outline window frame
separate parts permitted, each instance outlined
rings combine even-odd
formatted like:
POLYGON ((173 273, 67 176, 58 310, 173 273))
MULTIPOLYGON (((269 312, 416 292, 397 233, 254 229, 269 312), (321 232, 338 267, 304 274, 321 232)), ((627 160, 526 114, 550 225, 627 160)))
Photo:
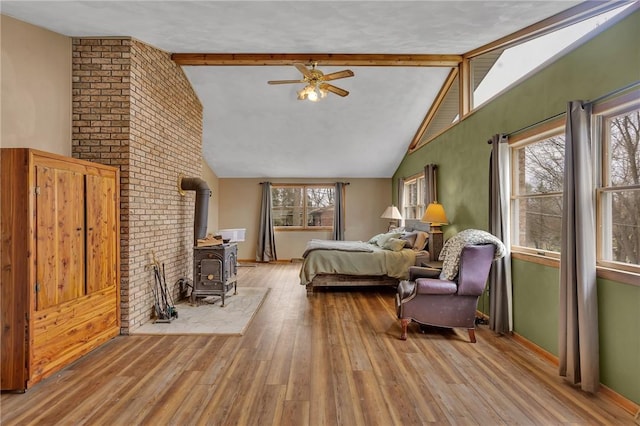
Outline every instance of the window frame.
MULTIPOLYGON (((518 173, 518 168, 513 165, 518 162, 516 151, 530 145, 550 138, 556 136, 562 135, 565 131, 565 117, 560 117, 543 124, 536 126, 510 138, 508 143, 509 147, 510 165, 511 181, 509 211, 510 217, 511 235, 514 236, 518 235, 519 229, 519 223, 516 219, 518 212, 518 204, 519 200, 555 196, 563 196, 563 191, 540 194, 527 194, 523 195, 518 193, 519 184, 518 173)), ((530 255, 553 259, 559 262, 560 256, 560 252, 540 249, 514 244, 512 237, 511 246, 511 252, 526 255, 530 255)))
MULTIPOLYGON (((298 188, 302 189, 303 195, 302 215, 304 219, 302 226, 294 225, 289 226, 285 225, 273 226, 274 231, 329 231, 333 230, 334 224, 332 220, 332 226, 309 226, 306 219, 308 214, 307 189, 310 188, 324 188, 331 189, 335 192, 336 185, 331 183, 306 183, 302 184, 294 183, 278 183, 280 184, 273 183, 271 190, 278 188, 298 188)), ((343 200, 346 205, 346 202, 343 191, 343 200)), ((334 210, 335 208, 335 194, 334 195, 334 210)), ((273 211, 273 205, 271 207, 273 211)))
MULTIPOLYGON (((636 185, 626 186, 603 187, 603 173, 607 172, 605 145, 609 143, 604 134, 603 120, 612 117, 640 108, 640 89, 636 89, 605 101, 594 103, 592 111, 592 125, 594 177, 593 188, 594 192, 596 220, 596 268, 598 277, 636 286, 640 286, 640 265, 630 264, 603 259, 602 248, 604 235, 602 230, 603 224, 603 211, 601 201, 602 193, 606 191, 624 189, 636 189, 636 185)), ((530 141, 535 138, 541 140, 565 129, 566 114, 554 120, 535 127, 511 137, 509 141, 511 164, 514 160, 513 148, 530 141)), ((559 267, 560 261, 560 252, 546 252, 511 244, 513 258, 536 263, 552 267, 559 267)), ((512 166, 511 175, 511 192, 518 183, 514 175, 516 171, 512 166)), ((510 214, 512 219, 514 215, 514 200, 510 199, 510 214)), ((514 233, 515 222, 512 220, 511 226, 514 233)))
POLYGON ((404 220, 420 220, 424 214, 426 207, 425 202, 426 182, 424 173, 419 173, 403 180, 403 197, 402 210, 401 214, 404 220), (416 205, 410 204, 407 201, 410 196, 407 190, 408 186, 415 182, 416 186, 416 205), (415 218, 411 217, 407 214, 408 209, 413 207, 416 209, 417 215, 415 218))
POLYGON ((606 224, 608 215, 605 211, 605 194, 613 192, 640 190, 640 185, 612 185, 609 181, 609 145, 610 135, 605 124, 611 118, 627 113, 640 110, 640 88, 603 102, 594 104, 592 112, 592 133, 596 156, 594 173, 596 177, 595 189, 596 193, 596 262, 597 266, 613 273, 618 272, 628 272, 640 274, 640 265, 616 261, 605 258, 608 245, 606 241, 610 240, 612 229, 606 224))

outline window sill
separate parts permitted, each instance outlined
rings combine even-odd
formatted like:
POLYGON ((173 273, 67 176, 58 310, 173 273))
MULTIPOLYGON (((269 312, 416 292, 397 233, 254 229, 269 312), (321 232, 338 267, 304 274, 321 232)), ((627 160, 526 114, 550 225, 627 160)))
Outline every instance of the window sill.
POLYGON ((597 269, 597 274, 598 278, 601 278, 630 285, 636 286, 640 287, 640 274, 632 272, 622 270, 618 269, 614 269, 606 267, 598 266, 597 269))
MULTIPOLYGON (((640 273, 633 272, 601 266, 597 266, 596 271, 597 277, 600 278, 635 286, 640 286, 640 273)), ((560 260, 558 259, 543 255, 519 252, 512 252, 511 256, 512 258, 551 267, 560 268, 560 260)))
POLYGON ((559 268, 560 264, 560 260, 557 258, 542 254, 536 254, 525 252, 518 252, 512 251, 512 258, 542 265, 547 266, 559 268))
POLYGON ((274 231, 277 232, 289 232, 293 231, 300 232, 315 232, 320 231, 324 232, 328 231, 332 231, 334 229, 331 227, 316 227, 312 228, 296 227, 274 227, 274 231))

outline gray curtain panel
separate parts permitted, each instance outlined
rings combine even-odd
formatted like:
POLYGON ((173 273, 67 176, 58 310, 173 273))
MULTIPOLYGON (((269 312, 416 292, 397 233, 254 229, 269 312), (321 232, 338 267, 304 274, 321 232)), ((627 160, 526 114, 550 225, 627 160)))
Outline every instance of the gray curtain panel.
POLYGON ((599 351, 596 267, 596 241, 594 184, 592 166, 592 150, 590 134, 591 105, 576 100, 568 103, 566 126, 563 201, 560 277, 559 359, 559 374, 573 384, 579 383, 584 391, 595 393, 599 386, 599 351))
POLYGON ((437 164, 428 164, 424 167, 425 191, 425 196, 424 200, 425 204, 425 207, 432 202, 437 201, 437 164))
POLYGON ((337 182, 335 186, 334 218, 333 235, 333 240, 344 240, 344 231, 345 227, 344 218, 344 202, 343 198, 344 188, 345 184, 341 182, 337 182))
POLYGON ((493 263, 489 277, 490 319, 489 323, 490 329, 498 333, 508 333, 513 330, 511 268, 510 245, 510 215, 509 211, 510 197, 510 167, 508 141, 507 136, 495 134, 488 143, 491 144, 489 188, 489 232, 502 241, 506 248, 506 255, 493 263))
POLYGON ((258 240, 256 254, 256 261, 261 262, 267 262, 277 260, 275 241, 275 236, 273 226, 272 210, 271 183, 269 182, 262 182, 262 197, 258 240))
POLYGON ((406 215, 406 213, 404 210, 404 189, 405 179, 403 178, 398 178, 397 188, 398 198, 398 208, 403 219, 401 221, 401 226, 405 225, 404 224, 404 219, 406 215))

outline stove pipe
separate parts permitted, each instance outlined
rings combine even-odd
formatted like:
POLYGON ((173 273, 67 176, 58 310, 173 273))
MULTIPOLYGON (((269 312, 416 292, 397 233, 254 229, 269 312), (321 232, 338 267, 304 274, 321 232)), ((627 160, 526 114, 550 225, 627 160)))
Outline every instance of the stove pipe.
POLYGON ((206 237, 208 214, 208 200, 211 196, 211 191, 205 181, 199 178, 182 178, 180 184, 182 190, 196 191, 194 222, 194 246, 197 246, 197 240, 206 237))

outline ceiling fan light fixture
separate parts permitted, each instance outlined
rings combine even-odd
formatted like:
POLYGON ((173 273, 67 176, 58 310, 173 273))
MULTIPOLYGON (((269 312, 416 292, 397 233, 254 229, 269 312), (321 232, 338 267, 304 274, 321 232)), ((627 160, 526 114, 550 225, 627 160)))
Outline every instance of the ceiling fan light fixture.
POLYGON ((306 86, 312 89, 307 93, 307 99, 313 102, 316 102, 319 98, 318 91, 317 93, 316 89, 311 86, 306 86))
POLYGON ((322 98, 326 97, 328 92, 326 90, 322 89, 317 86, 312 84, 309 84, 297 92, 297 100, 307 100, 315 102, 322 98))
POLYGON ((316 102, 321 99, 326 97, 329 93, 327 89, 322 88, 318 81, 314 84, 310 84, 306 87, 307 91, 307 95, 306 97, 309 101, 316 102))
POLYGON ((271 80, 266 83, 271 84, 281 84, 304 83, 308 84, 303 88, 297 92, 297 100, 308 100, 314 102, 326 97, 330 92, 342 97, 348 96, 349 92, 326 82, 342 78, 353 77, 354 73, 350 70, 344 70, 332 73, 326 75, 321 71, 316 68, 317 63, 312 63, 310 69, 302 63, 294 63, 294 65, 303 75, 302 80, 271 80))

